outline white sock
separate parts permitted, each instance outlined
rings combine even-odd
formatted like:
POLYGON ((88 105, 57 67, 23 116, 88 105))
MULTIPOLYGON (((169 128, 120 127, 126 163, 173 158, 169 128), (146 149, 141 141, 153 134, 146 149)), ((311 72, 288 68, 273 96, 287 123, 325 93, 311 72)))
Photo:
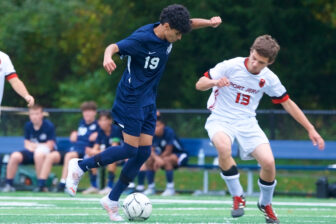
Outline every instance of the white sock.
POLYGON ((275 179, 273 185, 265 185, 261 184, 259 178, 258 180, 258 184, 260 188, 260 192, 259 203, 260 205, 264 205, 265 206, 271 204, 272 202, 273 195, 275 187, 277 183, 277 182, 275 179))
POLYGON ((240 175, 239 173, 235 175, 231 176, 226 176, 221 173, 220 174, 221 176, 224 181, 225 181, 229 191, 232 197, 238 196, 242 196, 244 192, 239 180, 240 175))

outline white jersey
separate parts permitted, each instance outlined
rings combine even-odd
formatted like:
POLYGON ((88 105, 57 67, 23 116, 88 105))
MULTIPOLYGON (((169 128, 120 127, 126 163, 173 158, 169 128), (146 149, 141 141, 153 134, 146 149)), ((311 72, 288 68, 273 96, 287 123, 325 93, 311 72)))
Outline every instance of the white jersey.
POLYGON ((1 104, 1 103, 3 95, 5 78, 9 79, 12 75, 17 76, 13 65, 8 55, 1 51, 0 52, 0 106, 1 104))
POLYGON ((272 98, 273 103, 279 103, 283 102, 289 98, 284 87, 281 83, 279 79, 270 69, 266 67, 258 74, 253 74, 248 71, 246 65, 248 58, 238 57, 216 64, 216 66, 205 73, 205 76, 214 80, 217 80, 225 76, 230 82, 229 86, 219 88, 215 86, 213 88, 207 104, 209 110, 211 110, 212 114, 223 119, 244 119, 256 116, 256 110, 263 95, 265 93, 272 98))

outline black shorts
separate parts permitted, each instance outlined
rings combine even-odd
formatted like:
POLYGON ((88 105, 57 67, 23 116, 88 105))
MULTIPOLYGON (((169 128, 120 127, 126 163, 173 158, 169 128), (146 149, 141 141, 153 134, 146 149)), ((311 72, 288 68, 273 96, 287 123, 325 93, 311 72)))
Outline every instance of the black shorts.
POLYGON ((29 149, 25 149, 19 152, 22 154, 23 158, 22 164, 34 164, 34 153, 28 150, 29 149))

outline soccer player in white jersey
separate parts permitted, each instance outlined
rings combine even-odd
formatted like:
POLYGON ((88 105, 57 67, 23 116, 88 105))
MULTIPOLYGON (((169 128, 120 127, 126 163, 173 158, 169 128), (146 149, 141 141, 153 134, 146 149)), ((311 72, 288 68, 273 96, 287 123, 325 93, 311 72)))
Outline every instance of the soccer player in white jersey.
POLYGON ((1 51, 0 52, 0 106, 1 104, 3 94, 5 77, 7 81, 8 80, 12 87, 19 95, 25 99, 28 104, 29 107, 33 105, 34 105, 34 98, 30 95, 25 86, 23 82, 19 79, 17 74, 11 61, 8 55, 1 51))
POLYGON ((309 137, 314 145, 317 145, 320 150, 324 149, 324 141, 301 110, 289 97, 284 86, 281 83, 279 79, 267 66, 274 62, 280 48, 277 42, 270 35, 264 35, 258 37, 254 42, 250 50, 250 54, 248 58, 239 57, 221 62, 207 72, 200 78, 196 84, 196 89, 203 91, 212 88, 212 92, 208 102, 208 108, 212 111, 206 122, 205 127, 211 140, 217 149, 219 156, 219 165, 221 169, 221 176, 226 183, 229 191, 233 198, 233 208, 231 214, 234 217, 241 217, 244 213, 245 201, 242 187, 239 181, 239 175, 236 164, 231 155, 231 146, 235 138, 239 145, 240 155, 243 160, 256 159, 261 166, 260 175, 258 182, 260 189, 260 195, 258 203, 258 208, 264 213, 267 223, 280 223, 271 206, 274 189, 276 185, 275 174, 276 172, 274 158, 268 139, 257 123, 255 111, 264 93, 270 96, 273 103, 282 105, 287 112, 299 123, 307 130, 309 137))

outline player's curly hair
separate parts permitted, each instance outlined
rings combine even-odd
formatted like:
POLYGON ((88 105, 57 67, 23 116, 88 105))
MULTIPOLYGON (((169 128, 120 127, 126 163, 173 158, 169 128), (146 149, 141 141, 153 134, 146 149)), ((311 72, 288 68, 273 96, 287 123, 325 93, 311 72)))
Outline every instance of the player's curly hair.
POLYGON ((272 63, 274 62, 277 55, 280 49, 280 47, 276 40, 271 37, 273 36, 267 35, 263 35, 258 37, 257 37, 252 46, 251 47, 251 51, 254 50, 256 50, 258 54, 269 59, 269 62, 272 63))
POLYGON ((163 9, 160 15, 160 22, 161 24, 168 23, 172 29, 175 29, 182 33, 186 33, 190 31, 191 31, 191 25, 190 14, 187 8, 182 5, 176 4, 172 4, 163 9))

